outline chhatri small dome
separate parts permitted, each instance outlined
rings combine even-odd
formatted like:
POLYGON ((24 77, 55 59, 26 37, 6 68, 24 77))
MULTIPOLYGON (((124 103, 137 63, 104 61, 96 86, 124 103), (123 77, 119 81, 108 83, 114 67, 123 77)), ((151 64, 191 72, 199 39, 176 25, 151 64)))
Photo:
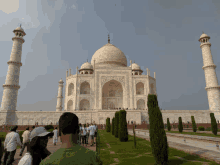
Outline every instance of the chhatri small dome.
POLYGON ((59 83, 63 83, 62 77, 60 81, 59 82, 59 83))
POLYGON ((138 64, 134 63, 131 63, 133 64, 129 67, 132 67, 132 70, 141 70, 140 66, 138 64))
POLYGON ((110 43, 110 39, 108 39, 108 43, 96 51, 92 57, 91 62, 91 63, 94 67, 94 59, 95 61, 95 66, 107 66, 114 67, 112 66, 119 67, 126 67, 127 65, 127 59, 123 52, 118 48, 110 43))
POLYGON ((210 39, 210 37, 206 34, 203 32, 203 33, 200 37, 199 42, 202 38, 206 38, 210 39))
POLYGON ((15 30, 25 31, 21 28, 21 27, 17 27, 15 30))
POLYGON ((83 64, 82 65, 80 69, 80 70, 83 69, 93 69, 93 66, 88 62, 87 62, 83 64))

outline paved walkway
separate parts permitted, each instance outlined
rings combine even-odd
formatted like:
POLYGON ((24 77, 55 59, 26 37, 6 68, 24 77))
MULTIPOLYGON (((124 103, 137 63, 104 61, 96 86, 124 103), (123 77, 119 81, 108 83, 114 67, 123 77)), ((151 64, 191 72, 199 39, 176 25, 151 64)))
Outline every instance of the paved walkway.
MULTIPOLYGON (((62 143, 60 141, 60 137, 58 138, 58 142, 55 147, 53 144, 52 139, 53 138, 49 139, 48 143, 47 148, 51 153, 54 153, 56 151, 60 148, 62 143)), ((17 149, 16 151, 15 158, 14 156, 15 162, 14 160, 13 165, 17 165, 20 160, 25 154, 27 152, 27 148, 26 147, 23 153, 21 158, 21 156, 19 156, 20 152, 21 149, 17 149)), ((90 139, 89 139, 87 147, 85 146, 83 147, 96 151, 96 145, 92 146, 90 146, 91 142, 90 139)), ((3 157, 2 160, 3 162, 3 157)))
MULTIPOLYGON (((216 146, 214 143, 206 141, 200 141, 196 139, 191 139, 187 138, 186 137, 184 142, 184 137, 181 137, 167 136, 167 139, 169 147, 184 151, 185 152, 189 152, 187 153, 198 155, 203 158, 214 161, 218 163, 220 163, 220 151, 216 146)), ((139 130, 136 130, 136 136, 142 138, 143 138, 149 141, 149 132, 145 131, 144 132, 139 130)), ((129 135, 133 135, 133 130, 128 130, 129 135)), ((190 135, 193 136, 195 135, 190 135)))

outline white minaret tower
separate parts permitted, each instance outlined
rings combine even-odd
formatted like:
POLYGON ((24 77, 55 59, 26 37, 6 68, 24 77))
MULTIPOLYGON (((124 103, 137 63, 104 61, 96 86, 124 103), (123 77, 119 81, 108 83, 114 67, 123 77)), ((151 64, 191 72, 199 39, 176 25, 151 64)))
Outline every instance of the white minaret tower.
POLYGON ((19 83, 20 68, 22 65, 21 61, 22 49, 22 45, 25 41, 23 38, 26 34, 22 28, 21 27, 17 27, 13 32, 15 33, 15 36, 11 39, 13 40, 13 44, 11 53, 10 60, 7 62, 9 66, 8 65, 8 70, 6 78, 5 84, 3 84, 3 88, 4 88, 2 99, 1 108, 2 111, 16 111, 17 101, 18 89, 20 88, 19 83))
POLYGON ((62 103, 63 93, 62 95, 63 91, 63 83, 64 83, 62 79, 62 77, 60 81, 59 80, 58 91, 57 102, 56 111, 62 111, 62 103))
POLYGON ((200 37, 199 42, 201 42, 200 46, 202 50, 203 62, 204 66, 202 68, 204 71, 206 84, 206 88, 208 98, 209 106, 209 110, 213 113, 214 113, 216 120, 220 120, 220 93, 219 89, 220 87, 218 84, 218 82, 215 70, 216 66, 213 62, 213 59, 211 53, 211 49, 210 51, 211 44, 209 41, 210 37, 206 34, 203 33, 200 37))

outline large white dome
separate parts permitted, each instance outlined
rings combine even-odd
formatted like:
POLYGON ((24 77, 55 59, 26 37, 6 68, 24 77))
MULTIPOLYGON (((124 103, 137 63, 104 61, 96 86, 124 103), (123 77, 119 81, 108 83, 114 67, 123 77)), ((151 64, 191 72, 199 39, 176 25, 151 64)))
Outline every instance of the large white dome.
POLYGON ((101 66, 120 67, 120 66, 127 67, 127 59, 123 52, 120 49, 109 43, 108 43, 96 51, 93 56, 91 60, 91 63, 94 67, 94 59, 95 61, 95 66, 101 66))

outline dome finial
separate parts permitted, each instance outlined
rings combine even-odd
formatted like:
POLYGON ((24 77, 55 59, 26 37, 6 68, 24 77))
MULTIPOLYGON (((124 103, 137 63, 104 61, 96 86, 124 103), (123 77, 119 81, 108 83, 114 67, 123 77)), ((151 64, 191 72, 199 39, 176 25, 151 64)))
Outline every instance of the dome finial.
POLYGON ((87 61, 88 63, 88 58, 87 61))
POLYGON ((205 34, 203 30, 202 32, 204 34, 205 34))
POLYGON ((110 43, 110 37, 108 33, 108 43, 110 43))
POLYGON ((134 62, 135 64, 135 59, 134 62))

